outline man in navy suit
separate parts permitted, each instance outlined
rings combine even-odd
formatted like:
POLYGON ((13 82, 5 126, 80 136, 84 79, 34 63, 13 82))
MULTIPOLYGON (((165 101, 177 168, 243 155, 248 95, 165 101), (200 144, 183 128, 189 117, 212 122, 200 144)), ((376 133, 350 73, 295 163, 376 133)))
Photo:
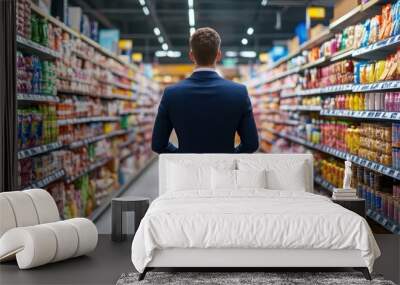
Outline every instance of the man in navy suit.
POLYGON ((258 149, 258 135, 253 116, 251 103, 245 86, 222 78, 215 70, 216 64, 222 57, 220 46, 221 41, 218 33, 210 28, 200 28, 190 37, 190 58, 196 66, 192 75, 188 78, 176 84, 166 88, 160 103, 153 131, 152 150, 158 153, 252 153, 258 149), (179 147, 174 146, 169 140, 173 128, 177 135, 179 147), (234 141, 236 131, 240 138, 240 144, 235 148, 234 141))

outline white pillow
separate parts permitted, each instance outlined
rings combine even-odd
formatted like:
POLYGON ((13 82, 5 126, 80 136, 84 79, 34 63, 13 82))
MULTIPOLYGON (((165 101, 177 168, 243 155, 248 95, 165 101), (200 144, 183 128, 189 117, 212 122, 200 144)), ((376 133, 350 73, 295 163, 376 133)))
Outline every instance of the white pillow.
POLYGON ((263 170, 236 170, 236 177, 237 187, 238 189, 245 188, 267 188, 267 172, 264 168, 263 170))
POLYGON ((174 191, 197 190, 211 190, 212 187, 211 182, 211 168, 220 169, 235 169, 235 161, 231 160, 232 161, 203 161, 199 162, 188 160, 176 160, 174 161, 169 161, 167 165, 167 179, 166 184, 167 191, 174 191))
POLYGON ((211 171, 211 185, 212 190, 217 190, 221 189, 228 190, 236 190, 237 186, 236 177, 236 170, 225 169, 220 169, 212 168, 211 171))
POLYGON ((236 190, 246 188, 266 188, 267 186, 266 170, 260 170, 262 171, 254 170, 249 171, 245 170, 228 170, 218 169, 212 168, 211 172, 212 190, 236 190))
POLYGON ((299 191, 306 191, 307 183, 308 179, 306 176, 307 171, 306 170, 307 165, 305 160, 300 161, 292 159, 276 160, 271 161, 270 159, 239 159, 237 162, 239 170, 259 170, 266 169, 267 177, 267 188, 276 190, 299 191))

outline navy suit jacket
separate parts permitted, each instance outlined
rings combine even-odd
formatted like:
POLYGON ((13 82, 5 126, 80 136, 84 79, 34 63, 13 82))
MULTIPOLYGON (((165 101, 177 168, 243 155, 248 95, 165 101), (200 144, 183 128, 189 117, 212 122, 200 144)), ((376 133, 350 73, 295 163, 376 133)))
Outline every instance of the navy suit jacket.
POLYGON ((214 71, 196 71, 188 78, 176 84, 166 88, 161 100, 153 131, 152 150, 158 153, 250 153, 258 150, 258 135, 253 116, 251 103, 245 86, 222 78, 214 71), (179 146, 178 148, 169 142, 170 133, 174 129, 177 135, 179 146), (234 139, 236 131, 239 135, 241 140, 240 146, 234 147, 234 139))

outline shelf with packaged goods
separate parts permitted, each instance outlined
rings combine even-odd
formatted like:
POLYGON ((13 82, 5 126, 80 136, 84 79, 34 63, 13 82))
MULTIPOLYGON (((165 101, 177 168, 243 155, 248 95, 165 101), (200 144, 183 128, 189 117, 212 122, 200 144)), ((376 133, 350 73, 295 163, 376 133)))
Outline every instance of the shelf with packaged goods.
POLYGON ((323 109, 320 113, 321 116, 338 117, 354 118, 359 119, 375 120, 380 121, 399 121, 400 119, 400 112, 394 112, 372 111, 362 111, 340 110, 335 110, 323 109))
POLYGON ((20 102, 46 102, 55 103, 59 102, 59 98, 56 96, 52 95, 38 94, 18 93, 17 94, 17 100, 20 102))
POLYGON ((135 142, 136 138, 134 137, 131 138, 124 142, 118 145, 118 148, 122 148, 126 147, 135 142))
POLYGON ((267 143, 272 145, 276 142, 275 141, 266 137, 261 135, 260 137, 262 141, 267 142, 267 143))
POLYGON ((294 84, 287 84, 280 86, 271 88, 265 87, 260 88, 253 91, 250 95, 257 96, 265 94, 267 94, 279 92, 285 89, 289 89, 294 88, 297 86, 294 84))
POLYGON ((352 53, 352 57, 358 59, 365 59, 369 60, 374 59, 380 59, 392 53, 396 52, 400 43, 400 35, 397 35, 377 42, 368 46, 357 49, 352 53))
POLYGON ((397 235, 400 235, 400 225, 391 220, 384 216, 371 209, 367 209, 366 214, 368 217, 381 225, 386 229, 391 232, 397 235))
POLYGON ((264 75, 264 76, 258 79, 253 81, 249 84, 247 84, 251 87, 260 86, 258 85, 267 84, 283 78, 290 75, 297 73, 301 70, 299 69, 301 68, 297 67, 286 71, 279 73, 274 76, 269 78, 264 75))
MULTIPOLYGON (((134 71, 138 71, 138 67, 132 64, 127 63, 116 55, 102 47, 98 43, 79 33, 69 27, 57 19, 48 14, 33 3, 31 3, 31 9, 37 14, 46 19, 63 30, 76 37, 84 41, 88 44, 96 49, 96 50, 109 58, 111 58, 117 62, 133 70, 134 71)), ((126 77, 129 79, 134 80, 134 78, 124 74, 123 72, 116 71, 109 67, 108 68, 114 73, 118 73, 117 75, 126 77)))
POLYGON ((318 175, 314 175, 314 182, 325 189, 331 192, 334 190, 335 186, 330 183, 322 177, 318 175))
POLYGON ((30 53, 46 59, 55 59, 60 58, 60 53, 33 41, 25 38, 19 35, 16 36, 17 47, 19 50, 26 51, 30 53))
POLYGON ((43 188, 52 183, 64 177, 65 175, 65 174, 64 170, 60 169, 53 172, 47 176, 42 179, 35 181, 32 182, 28 187, 24 188, 24 190, 28 189, 37 188, 43 188))
POLYGON ((69 119, 59 120, 57 121, 58 125, 59 126, 70 125, 79 124, 97 122, 114 121, 118 121, 121 119, 117 116, 98 116, 96 117, 89 117, 81 118, 69 119))
POLYGON ((280 110, 285 111, 296 111, 313 112, 320 112, 321 110, 321 106, 315 106, 297 105, 281 105, 280 108, 280 110))
POLYGON ((380 173, 398 180, 400 180, 400 170, 398 170, 382 164, 368 160, 352 154, 335 149, 328 146, 314 144, 303 139, 282 133, 276 133, 281 137, 305 146, 309 148, 317 150, 321 152, 329 154, 336 157, 344 160, 348 160, 356 164, 380 173))
POLYGON ((263 121, 272 123, 282 125, 288 125, 295 126, 299 125, 299 121, 295 120, 272 120, 267 119, 263 120, 263 121))
POLYGON ((88 218, 93 221, 96 221, 101 215, 110 205, 113 198, 120 197, 129 187, 135 180, 139 178, 146 169, 154 162, 157 157, 156 155, 153 155, 134 175, 130 178, 128 182, 123 185, 120 189, 116 191, 112 194, 99 206, 98 206, 88 218))
POLYGON ((400 90, 400 80, 394 80, 392 81, 385 81, 368 84, 355 84, 352 89, 353 92, 374 92, 387 91, 391 91, 400 90))
MULTIPOLYGON (((264 71, 260 72, 259 76, 264 73, 273 69, 295 57, 305 50, 308 50, 314 47, 319 45, 333 37, 335 33, 338 33, 346 27, 360 22, 377 14, 381 8, 379 4, 383 4, 386 0, 371 0, 364 4, 361 4, 330 24, 329 29, 322 33, 318 36, 302 44, 299 49, 280 59, 274 63, 264 71)), ((325 61, 321 59, 321 62, 314 65, 310 63, 308 67, 299 67, 302 69, 309 68, 317 66, 325 61)), ((346 51, 349 53, 341 55, 344 59, 351 56, 354 54, 350 51, 346 51)), ((335 59, 335 55, 333 55, 334 60, 339 60, 340 57, 335 59)), ((251 82, 255 82, 254 78, 251 82)), ((253 84, 249 82, 249 86, 253 84)))
POLYGON ((31 148, 25 149, 18 151, 18 158, 19 160, 22 159, 38 155, 43 154, 47 152, 53 151, 61 148, 62 146, 63 145, 59 142, 55 142, 47 144, 38 146, 36 146, 31 148))
POLYGON ((75 141, 69 144, 69 148, 72 149, 78 148, 104 139, 111 138, 115 136, 123 135, 133 131, 135 129, 133 128, 129 128, 131 129, 123 130, 117 130, 107 134, 104 134, 88 138, 80 140, 75 141))
POLYGON ((309 89, 304 89, 297 92, 299 96, 319 95, 324 94, 336 93, 345 92, 352 92, 354 85, 352 84, 342 84, 338 85, 334 85, 325 87, 309 89))
POLYGON ((86 174, 91 172, 96 169, 103 166, 113 159, 113 157, 106 157, 108 158, 104 158, 97 161, 88 166, 86 169, 75 175, 66 177, 66 183, 70 184, 71 183, 80 178, 86 174))
POLYGON ((334 21, 329 25, 329 29, 333 32, 338 32, 344 29, 345 27, 356 24, 368 18, 370 18, 378 13, 381 7, 378 5, 385 2, 385 0, 371 0, 366 3, 359 5, 341 17, 334 21))
POLYGON ((62 89, 58 89, 58 93, 67 95, 67 94, 71 95, 84 96, 89 96, 89 97, 105 99, 110 100, 120 100, 131 101, 135 101, 138 99, 135 97, 131 96, 120 95, 116 94, 106 95, 98 94, 89 92, 85 92, 77 90, 70 90, 62 89))
POLYGON ((119 159, 121 162, 130 157, 134 155, 134 152, 130 151, 129 153, 122 155, 121 155, 119 159))

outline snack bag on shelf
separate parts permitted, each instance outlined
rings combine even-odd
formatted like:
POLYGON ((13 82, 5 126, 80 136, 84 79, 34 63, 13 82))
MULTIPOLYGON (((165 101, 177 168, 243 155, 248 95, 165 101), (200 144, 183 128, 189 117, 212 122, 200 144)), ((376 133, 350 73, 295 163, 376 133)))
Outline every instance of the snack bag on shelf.
POLYGON ((391 8, 391 4, 387 4, 382 7, 382 23, 379 35, 379 39, 381 40, 389 37, 391 33, 392 27, 392 19, 391 8))

